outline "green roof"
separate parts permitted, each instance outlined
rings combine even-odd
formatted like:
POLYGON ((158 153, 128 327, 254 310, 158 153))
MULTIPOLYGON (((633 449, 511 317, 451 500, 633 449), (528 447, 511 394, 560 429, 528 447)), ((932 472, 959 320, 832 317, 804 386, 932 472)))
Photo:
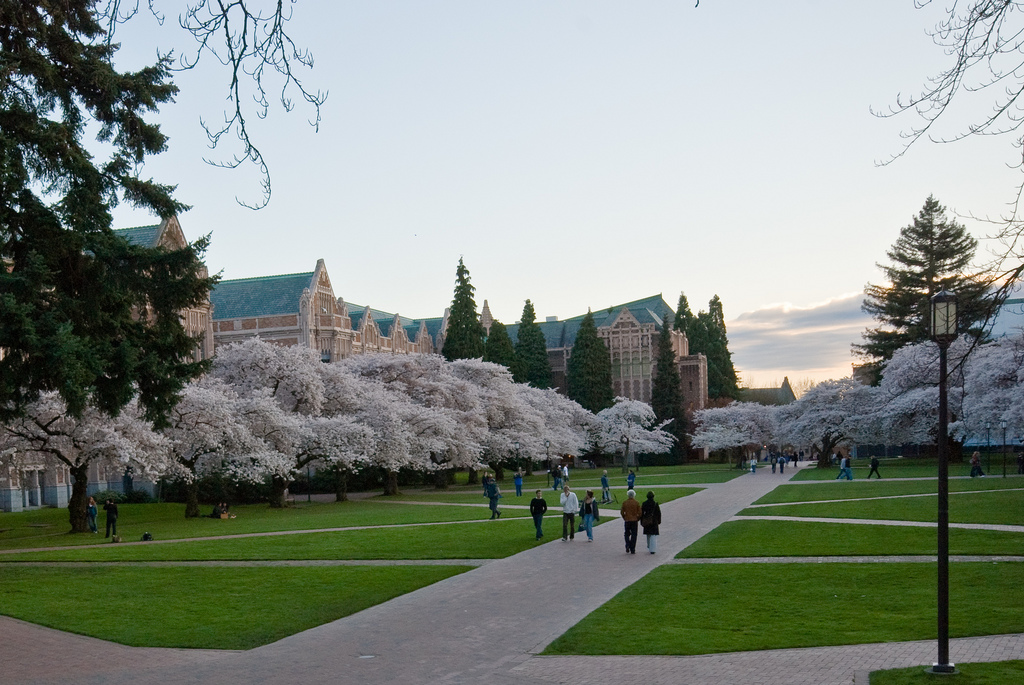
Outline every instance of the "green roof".
POLYGON ((214 307, 213 317, 215 320, 298 313, 302 291, 310 286, 315 272, 302 273, 220 281, 210 293, 210 299, 214 307))
POLYGON ((115 234, 126 239, 131 243, 138 246, 152 248, 156 247, 159 239, 161 223, 155 225, 134 227, 119 229, 115 229, 115 234))
MULTIPOLYGON (((661 294, 613 306, 606 309, 601 309, 593 312, 595 327, 610 326, 623 308, 627 308, 640 324, 653 323, 659 331, 667 315, 675 315, 661 294)), ((559 321, 538 321, 537 323, 545 337, 547 349, 572 347, 585 314, 559 321)), ((514 344, 517 340, 518 324, 507 325, 507 331, 514 344)))

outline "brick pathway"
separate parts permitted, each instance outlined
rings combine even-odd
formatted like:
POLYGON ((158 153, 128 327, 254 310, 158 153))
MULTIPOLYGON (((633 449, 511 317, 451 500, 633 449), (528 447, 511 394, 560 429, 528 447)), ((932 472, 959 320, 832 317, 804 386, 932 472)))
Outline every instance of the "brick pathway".
MULTIPOLYGON (((852 683, 856 672, 906 665, 929 664, 934 658, 935 642, 851 646, 685 657, 536 657, 537 652, 603 603, 662 563, 674 563, 672 556, 789 478, 763 472, 708 486, 706 491, 665 504, 658 555, 645 554, 642 541, 637 555, 624 555, 621 523, 617 518, 595 528, 595 543, 587 543, 583 534, 569 544, 558 540, 421 589, 359 613, 247 652, 223 652, 129 648, 0 617, 0 684, 51 685, 105 683, 218 684, 316 682, 357 682, 364 685, 404 683, 486 683, 490 685, 542 683, 620 683, 628 679, 649 684, 690 682, 711 685, 765 683, 798 684, 852 683)), ((1024 658, 1024 635, 956 640, 950 648, 954 662, 1024 658)), ((495 525, 495 534, 510 534, 514 525, 532 533, 532 522, 528 519, 495 525)), ((545 521, 546 534, 557 538, 556 521, 545 521)))

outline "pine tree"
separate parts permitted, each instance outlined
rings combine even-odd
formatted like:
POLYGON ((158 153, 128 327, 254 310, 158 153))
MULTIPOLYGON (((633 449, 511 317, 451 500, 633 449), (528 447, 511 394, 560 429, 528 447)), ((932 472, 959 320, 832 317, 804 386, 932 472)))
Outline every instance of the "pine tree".
POLYGON ((496 320, 492 324, 484 346, 483 361, 499 364, 511 369, 515 361, 515 348, 504 324, 496 320))
POLYGON ((867 284, 862 310, 875 318, 883 326, 867 329, 863 335, 864 342, 853 346, 854 351, 866 359, 877 383, 881 364, 891 358, 897 350, 905 345, 930 339, 930 297, 943 290, 955 292, 958 297, 958 311, 961 331, 970 330, 986 319, 992 304, 984 280, 968 272, 977 248, 977 240, 968 234, 964 226, 946 217, 945 209, 933 196, 929 196, 921 210, 911 224, 901 229, 899 238, 886 254, 892 263, 887 266, 880 264, 888 285, 867 284))
POLYGON ((0 43, 4 72, 0 84, 0 349, 15 350, 0 359, 0 421, 16 416, 44 390, 58 390, 71 416, 79 417, 89 404, 112 416, 137 395, 149 420, 162 424, 184 385, 207 367, 191 360, 196 344, 185 331, 178 312, 204 302, 215 279, 205 278, 201 260, 205 239, 176 252, 133 246, 113 232, 110 208, 122 200, 167 218, 188 208, 173 198, 173 187, 137 177, 147 157, 164 151, 168 139, 144 116, 172 100, 178 88, 170 81, 172 58, 160 56, 155 64, 130 74, 115 70, 117 44, 106 41, 93 1, 66 0, 58 4, 37 2, 5 3, 0 43), (87 129, 95 131, 103 153, 88 149, 83 140, 87 129))
POLYGON ((551 372, 546 343, 543 333, 535 321, 536 317, 532 302, 528 298, 525 302, 521 321, 517 329, 517 340, 515 345, 516 359, 512 369, 514 379, 518 382, 527 383, 538 388, 549 388, 551 384, 551 372))
POLYGON ((695 317, 690 309, 685 293, 681 293, 679 299, 678 304, 673 323, 673 326, 675 330, 687 333, 695 317))
POLYGON ((676 362, 677 358, 672 345, 671 334, 672 324, 667 321, 662 325, 659 335, 652 390, 651 403, 658 421, 673 420, 665 429, 677 438, 672 452, 678 457, 685 453, 685 443, 686 429, 680 376, 676 362))
POLYGON ((475 290, 470 281, 469 272, 460 256, 456 274, 457 278, 442 350, 443 356, 448 360, 482 358, 484 351, 484 342, 485 332, 477 313, 473 295, 475 290))
POLYGON ((728 341, 721 299, 716 295, 710 300, 708 312, 700 311, 692 318, 686 330, 691 354, 704 354, 707 359, 708 377, 708 396, 713 399, 724 398, 737 399, 739 394, 737 374, 731 359, 731 353, 728 349, 728 341))
POLYGON ((568 397, 595 414, 601 410, 612 406, 614 402, 611 372, 611 361, 607 347, 598 335, 592 312, 588 311, 578 329, 567 366, 566 390, 568 397))

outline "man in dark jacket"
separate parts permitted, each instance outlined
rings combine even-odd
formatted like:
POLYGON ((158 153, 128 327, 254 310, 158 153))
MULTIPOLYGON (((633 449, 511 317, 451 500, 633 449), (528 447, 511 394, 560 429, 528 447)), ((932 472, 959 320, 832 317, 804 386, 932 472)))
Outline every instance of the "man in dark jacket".
POLYGON ((530 511, 534 521, 536 529, 536 540, 543 538, 542 526, 543 516, 547 509, 546 501, 543 499, 541 490, 536 490, 535 497, 530 504, 530 511))
POLYGON ((112 531, 114 536, 117 536, 117 528, 118 508, 116 503, 111 499, 107 499, 103 507, 103 508, 106 513, 106 533, 105 537, 110 538, 112 531))

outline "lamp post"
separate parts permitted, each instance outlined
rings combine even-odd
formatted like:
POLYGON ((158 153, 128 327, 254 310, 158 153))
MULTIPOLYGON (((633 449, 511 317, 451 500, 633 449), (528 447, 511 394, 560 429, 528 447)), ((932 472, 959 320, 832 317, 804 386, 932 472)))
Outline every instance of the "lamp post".
POLYGON ((955 294, 944 290, 931 297, 931 327, 933 340, 939 345, 939 421, 937 441, 938 475, 938 511, 937 600, 938 660, 928 672, 939 674, 956 673, 955 665, 949 662, 949 634, 948 619, 949 597, 948 506, 948 428, 947 405, 947 348, 957 338, 957 299, 955 294))
POLYGON ((520 457, 520 444, 518 440, 513 442, 513 446, 516 452, 516 465, 517 469, 521 468, 520 457))
POLYGON ((991 471, 991 421, 986 421, 985 426, 987 434, 987 460, 988 462, 986 471, 991 471))
POLYGON ((1007 457, 1006 448, 1006 435, 1007 421, 1004 419, 1000 421, 1000 426, 1002 429, 1003 435, 1002 440, 1003 462, 1003 478, 1006 478, 1007 473, 1006 466, 1006 455, 1007 457))
POLYGON ((549 451, 550 444, 550 440, 546 439, 545 438, 544 443, 545 449, 547 477, 548 485, 550 485, 550 479, 551 467, 549 451))

